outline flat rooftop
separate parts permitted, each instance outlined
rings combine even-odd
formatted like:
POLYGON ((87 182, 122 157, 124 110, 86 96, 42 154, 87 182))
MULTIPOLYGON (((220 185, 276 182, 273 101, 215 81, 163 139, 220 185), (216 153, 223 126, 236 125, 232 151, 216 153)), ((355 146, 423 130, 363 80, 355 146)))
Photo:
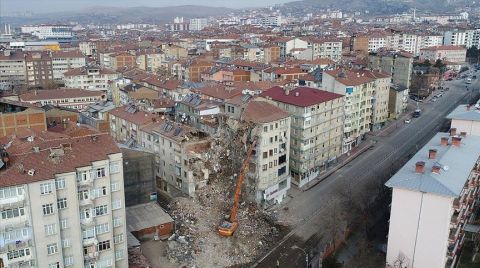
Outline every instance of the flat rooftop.
POLYGON ((168 223, 174 221, 158 204, 154 202, 149 202, 151 203, 142 204, 126 208, 126 215, 127 228, 128 232, 137 231, 168 223))
POLYGON ((479 157, 480 151, 480 137, 474 136, 467 136, 462 138, 459 147, 452 145, 452 137, 447 133, 437 133, 432 139, 407 162, 385 185, 391 188, 400 188, 409 190, 434 194, 444 196, 455 197, 459 196, 473 168, 479 157), (425 163, 424 173, 416 173, 416 163, 421 161, 425 163), (431 148, 437 150, 436 159, 429 159, 428 155, 431 148), (441 145, 441 137, 449 137, 448 145, 441 145), (438 174, 431 171, 434 166, 441 166, 438 174))
POLYGON ((480 104, 477 103, 476 105, 460 105, 449 114, 446 118, 449 119, 463 120, 474 121, 480 121, 480 104))

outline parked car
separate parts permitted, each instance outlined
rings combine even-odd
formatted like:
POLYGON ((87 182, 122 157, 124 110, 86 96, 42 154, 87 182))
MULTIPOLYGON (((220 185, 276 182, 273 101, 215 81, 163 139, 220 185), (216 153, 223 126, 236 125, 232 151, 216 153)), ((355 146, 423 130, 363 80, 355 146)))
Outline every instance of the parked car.
POLYGON ((405 119, 404 122, 406 124, 410 124, 411 123, 411 119, 405 119))

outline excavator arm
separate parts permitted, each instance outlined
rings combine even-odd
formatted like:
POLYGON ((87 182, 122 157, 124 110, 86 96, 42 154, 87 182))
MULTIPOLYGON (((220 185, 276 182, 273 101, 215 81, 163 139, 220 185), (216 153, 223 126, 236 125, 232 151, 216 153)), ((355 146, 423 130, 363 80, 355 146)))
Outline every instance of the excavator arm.
POLYGON ((219 227, 218 231, 220 235, 225 236, 232 236, 238 226, 238 221, 237 217, 238 207, 241 195, 241 189, 243 184, 245 171, 247 170, 250 158, 254 149, 256 145, 256 140, 254 140, 249 147, 247 154, 242 164, 235 191, 234 198, 234 202, 231 211, 230 215, 229 220, 222 223, 219 227))

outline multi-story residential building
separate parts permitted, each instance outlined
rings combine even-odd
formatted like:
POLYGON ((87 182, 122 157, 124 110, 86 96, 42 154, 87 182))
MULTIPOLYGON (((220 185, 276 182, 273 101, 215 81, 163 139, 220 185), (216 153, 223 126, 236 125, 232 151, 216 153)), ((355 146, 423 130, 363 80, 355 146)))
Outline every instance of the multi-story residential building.
POLYGON ((25 58, 26 74, 26 81, 28 86, 37 86, 47 88, 51 87, 54 83, 53 76, 53 70, 52 59, 48 52, 44 51, 40 52, 28 52, 25 58))
POLYGON ((443 41, 443 45, 463 46, 467 48, 469 48, 473 46, 479 46, 479 43, 480 29, 457 29, 459 28, 450 30, 444 32, 443 41))
POLYGON ((156 72, 164 67, 165 71, 168 69, 168 64, 165 64, 165 55, 157 51, 153 50, 143 50, 136 53, 136 64, 139 69, 144 70, 150 72, 156 72))
POLYGON ((392 78, 391 82, 402 86, 410 89, 411 80, 411 76, 413 68, 413 55, 406 53, 402 52, 386 51, 378 51, 377 53, 373 53, 369 55, 369 59, 368 68, 381 71, 387 74, 390 74, 392 78))
POLYGON ((0 137, 9 136, 26 129, 31 129, 35 131, 46 131, 47 127, 46 122, 46 117, 45 113, 41 108, 25 103, 2 99, 0 102, 0 122, 2 122, 0 125, 0 137))
POLYGON ((286 88, 282 88, 277 86, 267 90, 259 95, 264 99, 274 104, 278 107, 291 114, 290 149, 290 173, 292 177, 292 182, 300 187, 316 177, 320 171, 328 166, 342 154, 342 141, 344 122, 344 96, 339 94, 317 89, 305 87, 298 87, 294 89, 286 88))
POLYGON ((114 138, 117 142, 126 144, 128 147, 137 145, 142 143, 140 132, 140 128, 146 126, 155 122, 158 120, 158 116, 145 112, 137 110, 136 107, 127 105, 113 109, 108 111, 110 123, 110 133, 114 138))
POLYGON ((207 27, 208 25, 208 19, 206 18, 193 18, 189 20, 189 30, 192 31, 200 31, 207 27))
POLYGON ((197 129, 181 124, 166 121, 164 122, 157 122, 141 128, 142 142, 140 146, 149 151, 155 153, 156 175, 157 185, 161 191, 164 191, 173 196, 184 194, 193 195, 196 189, 202 188, 206 184, 209 174, 208 169, 199 169, 195 168, 195 163, 199 163, 199 167, 204 165, 200 164, 202 160, 201 154, 207 151, 210 147, 210 140, 200 133, 197 129))
POLYGON ((298 38, 282 37, 274 39, 271 43, 272 43, 276 46, 280 47, 280 57, 283 58, 290 54, 293 49, 307 49, 308 47, 308 42, 298 38))
POLYGON ((341 94, 345 94, 345 120, 343 142, 343 153, 347 152, 357 145, 361 143, 366 133, 381 126, 388 118, 388 104, 390 85, 390 76, 388 75, 373 71, 350 71, 338 69, 335 70, 325 71, 323 75, 322 86, 325 90, 341 94))
POLYGON ((466 50, 464 47, 460 46, 446 45, 448 46, 440 46, 424 48, 420 50, 420 60, 427 60, 434 62, 439 59, 445 61, 456 63, 464 63, 466 60, 466 50))
POLYGON ((80 42, 79 45, 79 49, 85 56, 90 57, 95 56, 97 52, 97 47, 95 42, 86 41, 84 42, 80 42))
POLYGON ((275 46, 271 45, 272 46, 266 46, 263 48, 264 54, 264 62, 267 63, 275 62, 279 60, 280 56, 281 50, 279 46, 275 46))
POLYGON ((106 91, 110 88, 109 85, 119 77, 119 74, 111 70, 93 66, 86 66, 88 67, 83 67, 71 69, 64 73, 65 87, 85 89, 94 91, 97 90, 106 91))
POLYGON ((108 134, 89 135, 72 138, 46 132, 35 132, 28 138, 13 137, 9 147, 1 151, 2 161, 7 164, 0 169, 0 208, 1 217, 0 234, 2 242, 0 249, 0 263, 6 268, 23 267, 128 267, 126 221, 125 210, 122 153, 108 134))
POLYGON ((438 34, 419 34, 418 37, 417 44, 417 48, 415 52, 413 54, 416 56, 420 55, 419 54, 421 49, 424 48, 436 46, 439 46, 443 44, 443 36, 438 34))
POLYGON ((88 105, 100 102, 106 101, 106 94, 107 93, 80 89, 62 88, 61 89, 39 90, 34 90, 23 94, 18 97, 22 102, 26 102, 32 104, 37 104, 42 106, 50 104, 51 105, 64 107, 81 111, 85 109, 88 105))
POLYGON ((27 25, 21 27, 21 32, 24 33, 30 34, 39 38, 40 39, 65 39, 69 40, 73 37, 72 26, 66 25, 27 25))
POLYGON ((217 118, 220 113, 222 104, 220 101, 212 100, 208 100, 202 99, 200 95, 192 93, 186 95, 181 101, 177 102, 175 113, 175 117, 177 122, 181 122, 187 124, 203 131, 210 134, 214 134, 216 131, 218 126, 218 122, 217 118))
POLYGON ((135 68, 136 66, 136 56, 133 54, 126 52, 102 52, 104 53, 99 53, 100 62, 100 66, 104 68, 115 70, 122 68, 135 68))
POLYGON ((53 77, 56 82, 63 83, 64 73, 70 69, 79 68, 86 66, 86 61, 85 57, 81 52, 77 50, 71 51, 54 51, 51 53, 52 61, 53 77))
POLYGON ((478 197, 480 181, 480 164, 479 157, 480 137, 475 135, 468 135, 466 131, 471 131, 470 126, 474 124, 478 127, 479 116, 476 111, 466 112, 467 108, 462 106, 465 112, 454 114, 450 118, 460 118, 471 122, 458 129, 452 128, 449 133, 438 133, 385 184, 393 190, 392 198, 386 262, 389 267, 456 267, 465 239, 465 226, 471 221, 473 212, 478 209, 478 197))
POLYGON ((311 59, 326 58, 336 62, 340 60, 342 55, 342 42, 341 40, 321 38, 308 38, 307 40, 309 49, 312 49, 312 54, 313 54, 311 59))
POLYGON ((255 201, 264 207, 267 207, 282 202, 286 196, 291 183, 291 178, 289 168, 289 159, 290 149, 289 142, 291 122, 290 121, 290 114, 284 111, 273 104, 263 101, 254 100, 246 104, 240 119, 254 124, 252 132, 252 139, 256 140, 256 147, 250 161, 254 164, 250 168, 247 174, 247 178, 251 178, 254 183, 255 195, 255 201))
POLYGON ((0 55, 0 89, 10 89, 17 86, 26 85, 26 73, 25 56, 23 52, 17 50, 13 51, 9 50, 4 50, 0 55))
POLYGON ((391 84, 390 87, 388 105, 389 113, 389 117, 394 119, 398 119, 406 110, 408 105, 409 93, 409 89, 401 85, 397 84, 391 84))

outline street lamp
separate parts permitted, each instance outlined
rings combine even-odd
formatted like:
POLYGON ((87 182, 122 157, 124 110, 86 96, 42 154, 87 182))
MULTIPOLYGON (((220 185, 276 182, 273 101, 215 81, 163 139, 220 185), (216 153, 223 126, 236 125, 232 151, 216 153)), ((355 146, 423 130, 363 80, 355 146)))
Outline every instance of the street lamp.
POLYGON ((302 251, 305 255, 306 267, 308 268, 309 266, 309 260, 307 252, 302 248, 301 248, 296 245, 294 245, 290 248, 293 249, 298 249, 302 251))

